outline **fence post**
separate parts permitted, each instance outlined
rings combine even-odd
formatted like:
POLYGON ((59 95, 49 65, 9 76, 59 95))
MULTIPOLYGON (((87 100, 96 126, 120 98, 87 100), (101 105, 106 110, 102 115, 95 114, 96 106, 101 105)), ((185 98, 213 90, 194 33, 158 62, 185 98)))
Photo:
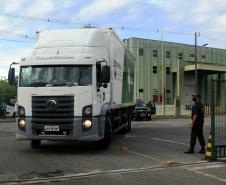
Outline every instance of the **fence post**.
POLYGON ((212 144, 211 142, 212 148, 211 146, 212 159, 215 160, 217 156, 216 157, 215 146, 215 100, 214 102, 215 96, 214 81, 212 77, 211 82, 211 93, 212 91, 211 95, 212 93, 211 99, 212 97, 211 102, 211 140, 212 144))

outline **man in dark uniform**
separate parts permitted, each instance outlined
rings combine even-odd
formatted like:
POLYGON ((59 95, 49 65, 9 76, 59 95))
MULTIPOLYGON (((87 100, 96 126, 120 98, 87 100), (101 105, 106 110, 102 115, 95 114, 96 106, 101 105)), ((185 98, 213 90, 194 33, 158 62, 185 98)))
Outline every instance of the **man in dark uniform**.
POLYGON ((191 133, 190 148, 185 152, 183 153, 190 154, 194 153, 194 149, 196 142, 196 138, 198 137, 201 147, 201 151, 200 149, 199 153, 204 154, 205 152, 205 142, 203 134, 204 116, 204 107, 202 103, 200 102, 201 98, 200 94, 196 93, 197 94, 191 95, 193 96, 192 101, 193 99, 194 104, 192 107, 192 122, 193 123, 189 124, 189 128, 191 128, 191 133))

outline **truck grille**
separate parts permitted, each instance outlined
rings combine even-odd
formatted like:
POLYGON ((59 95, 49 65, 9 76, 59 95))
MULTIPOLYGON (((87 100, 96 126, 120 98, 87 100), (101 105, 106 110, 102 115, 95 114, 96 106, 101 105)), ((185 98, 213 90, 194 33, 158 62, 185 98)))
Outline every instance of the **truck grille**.
POLYGON ((32 123, 35 124, 69 124, 73 122, 74 112, 74 96, 33 96, 32 99, 32 123))

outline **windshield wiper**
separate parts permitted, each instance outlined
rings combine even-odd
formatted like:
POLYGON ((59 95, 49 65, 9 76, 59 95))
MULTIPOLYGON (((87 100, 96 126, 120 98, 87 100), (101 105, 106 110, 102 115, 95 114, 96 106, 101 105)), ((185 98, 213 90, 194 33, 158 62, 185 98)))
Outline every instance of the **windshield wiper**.
POLYGON ((66 86, 78 86, 79 85, 78 82, 66 82, 66 86))
POLYGON ((32 87, 32 86, 35 87, 42 87, 47 86, 45 87, 60 86, 70 86, 68 87, 75 86, 79 86, 78 82, 50 82, 36 81, 37 82, 33 82, 30 84, 28 85, 32 87))
POLYGON ((45 84, 47 85, 45 86, 78 86, 78 83, 76 82, 49 82, 45 84))
POLYGON ((46 86, 63 86, 67 84, 64 82, 48 82, 47 81, 46 86))
POLYGON ((41 81, 38 81, 34 82, 31 83, 31 84, 28 85, 38 87, 41 86, 46 86, 46 82, 41 81))

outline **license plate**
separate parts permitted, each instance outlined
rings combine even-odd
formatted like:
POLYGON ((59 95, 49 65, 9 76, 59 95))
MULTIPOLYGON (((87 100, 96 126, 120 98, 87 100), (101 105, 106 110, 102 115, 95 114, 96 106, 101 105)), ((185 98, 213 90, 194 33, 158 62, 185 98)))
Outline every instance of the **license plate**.
POLYGON ((44 126, 44 131, 48 131, 46 132, 50 131, 48 132, 52 131, 55 132, 60 130, 59 126, 44 126))
POLYGON ((140 114, 141 117, 145 117, 146 115, 143 113, 140 114))

